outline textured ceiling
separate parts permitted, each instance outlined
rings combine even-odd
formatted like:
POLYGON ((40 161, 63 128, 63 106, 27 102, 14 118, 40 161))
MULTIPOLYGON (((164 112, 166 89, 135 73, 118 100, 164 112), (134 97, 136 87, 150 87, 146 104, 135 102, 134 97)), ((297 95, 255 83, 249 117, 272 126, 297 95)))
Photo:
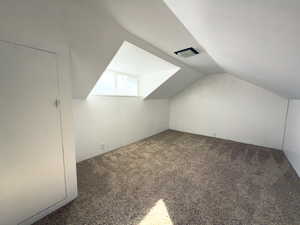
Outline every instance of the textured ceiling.
POLYGON ((267 0, 263 1, 259 0, 228 0, 224 1, 214 0, 186 0, 182 1, 174 0, 164 0, 169 7, 195 38, 224 70, 260 86, 264 87, 286 97, 293 98, 300 98, 300 27, 299 23, 300 19, 300 0, 267 0))

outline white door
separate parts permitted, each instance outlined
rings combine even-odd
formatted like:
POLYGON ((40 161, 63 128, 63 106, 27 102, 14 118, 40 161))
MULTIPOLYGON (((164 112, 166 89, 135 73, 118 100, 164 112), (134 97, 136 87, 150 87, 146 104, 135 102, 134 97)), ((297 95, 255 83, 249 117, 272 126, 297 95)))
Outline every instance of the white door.
POLYGON ((58 80, 58 75, 56 65, 56 55, 47 52, 16 45, 0 42, 0 225, 16 225, 47 208, 63 200, 66 196, 66 190, 63 155, 59 107, 56 107, 55 102, 59 97, 58 80))

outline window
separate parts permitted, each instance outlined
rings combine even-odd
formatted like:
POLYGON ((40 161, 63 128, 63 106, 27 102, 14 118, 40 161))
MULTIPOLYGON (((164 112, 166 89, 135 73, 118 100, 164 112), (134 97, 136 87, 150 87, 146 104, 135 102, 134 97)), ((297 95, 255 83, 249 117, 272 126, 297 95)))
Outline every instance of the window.
POLYGON ((109 70, 106 70, 102 75, 92 91, 91 95, 102 95, 121 96, 138 96, 138 79, 134 76, 122 73, 109 70))
POLYGON ((106 67, 106 69, 99 78, 87 97, 100 95, 113 96, 139 96, 143 99, 147 98, 158 88, 172 76, 177 73, 180 68, 126 41, 125 40, 110 62, 106 67))

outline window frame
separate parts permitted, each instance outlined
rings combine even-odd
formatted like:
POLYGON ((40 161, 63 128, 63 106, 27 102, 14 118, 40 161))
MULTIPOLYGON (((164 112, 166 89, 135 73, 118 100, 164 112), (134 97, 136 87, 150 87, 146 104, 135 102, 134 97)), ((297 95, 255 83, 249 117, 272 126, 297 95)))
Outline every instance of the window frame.
MULTIPOLYGON (((140 82, 137 76, 130 74, 122 72, 109 69, 106 69, 102 75, 106 72, 110 72, 114 73, 113 78, 114 76, 114 86, 115 90, 113 91, 117 91, 118 83, 118 78, 117 80, 118 75, 121 75, 133 78, 136 80, 137 88, 137 94, 135 95, 129 95, 123 94, 125 95, 115 94, 93 94, 90 96, 98 96, 115 97, 132 97, 139 98, 140 96, 140 82)), ((101 78, 101 76, 99 79, 99 83, 101 78)), ((98 84, 101 85, 101 84, 102 83, 98 84)))

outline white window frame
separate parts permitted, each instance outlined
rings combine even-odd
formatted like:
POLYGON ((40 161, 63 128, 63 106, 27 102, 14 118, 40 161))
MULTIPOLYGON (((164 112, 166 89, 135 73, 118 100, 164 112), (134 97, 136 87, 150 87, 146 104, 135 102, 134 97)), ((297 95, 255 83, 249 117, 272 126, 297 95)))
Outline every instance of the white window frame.
MULTIPOLYGON (((115 84, 114 85, 117 92, 118 82, 118 78, 117 80, 118 75, 121 75, 133 78, 136 80, 137 84, 137 95, 129 95, 123 94, 125 95, 115 94, 92 94, 89 96, 100 96, 117 97, 140 97, 140 82, 137 76, 130 74, 113 70, 108 69, 103 73, 107 72, 111 72, 115 74, 113 75, 115 84)), ((101 78, 100 76, 99 81, 101 78)), ((97 84, 99 82, 98 80, 97 84)), ((102 83, 98 84, 101 85, 101 84, 102 83)), ((92 90, 91 94, 93 92, 92 90)), ((97 85, 96 83, 96 85, 95 88, 97 85)))

